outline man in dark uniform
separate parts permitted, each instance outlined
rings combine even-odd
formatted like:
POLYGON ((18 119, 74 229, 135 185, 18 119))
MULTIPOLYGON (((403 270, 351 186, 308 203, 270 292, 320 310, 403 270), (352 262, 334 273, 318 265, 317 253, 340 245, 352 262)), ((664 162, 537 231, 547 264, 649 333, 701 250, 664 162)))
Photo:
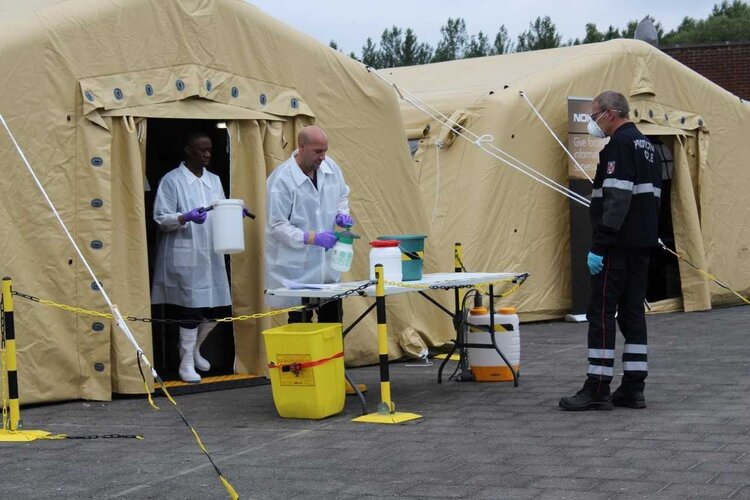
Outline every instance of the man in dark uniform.
POLYGON ((654 147, 629 119, 629 106, 625 97, 617 92, 607 90, 593 100, 588 130, 595 137, 610 137, 610 141, 601 151, 594 181, 590 211, 593 234, 591 250, 588 255, 588 264, 591 274, 591 294, 587 315, 589 321, 587 378, 582 389, 573 396, 561 398, 559 406, 565 410, 610 410, 615 406, 645 408, 644 387, 647 374, 647 335, 644 306, 650 248, 658 245, 658 213, 661 185, 661 161, 654 147), (613 375, 616 322, 626 340, 622 357, 624 373, 621 386, 610 396, 610 385, 613 375))

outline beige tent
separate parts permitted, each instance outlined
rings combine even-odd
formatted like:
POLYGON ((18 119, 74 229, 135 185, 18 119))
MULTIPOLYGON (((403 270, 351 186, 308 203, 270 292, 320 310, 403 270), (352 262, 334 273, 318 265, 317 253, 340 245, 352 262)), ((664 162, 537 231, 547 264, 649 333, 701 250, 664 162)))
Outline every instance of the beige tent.
MULTIPOLYGON (((352 190, 352 211, 363 239, 349 280, 367 276, 367 241, 385 233, 425 232, 427 220, 420 203, 409 203, 417 189, 395 93, 359 63, 278 22, 242 0, 154 0, 72 0, 3 4, 0 32, 0 110, 67 225, 113 301, 126 316, 147 317, 151 314, 145 221, 149 218, 144 205, 144 167, 152 118, 200 118, 226 121, 229 147, 230 196, 243 199, 258 214, 258 221, 245 223, 247 251, 232 257, 234 314, 263 311, 263 233, 266 174, 292 153, 298 128, 313 121, 328 130, 331 155, 341 164, 352 190)), ((133 348, 108 321, 16 299, 16 313, 21 403, 75 399, 109 399, 112 393, 143 393, 133 348)), ((3 131, 0 140, 2 154, 0 272, 13 277, 15 290, 83 309, 107 311, 104 303, 3 131)), ((238 373, 262 374, 264 357, 259 332, 270 325, 269 320, 235 323, 235 368, 238 373)), ((376 358, 377 345, 373 318, 354 329, 346 352, 353 362, 376 358)), ((131 322, 134 335, 149 357, 152 352, 151 325, 131 322)), ((350 321, 370 303, 364 299, 348 299, 345 314, 350 321)), ((393 330, 402 330, 411 315, 394 305, 393 330)), ((400 353, 394 336, 394 356, 400 353)))
MULTIPOLYGON (((750 156, 750 106, 646 43, 630 40, 615 40, 603 43, 418 66, 380 70, 381 75, 421 101, 481 136, 491 134, 497 147, 566 186, 569 172, 565 153, 519 93, 523 90, 563 143, 568 135, 568 96, 594 96, 604 89, 618 90, 630 98, 632 117, 644 133, 660 137, 673 148, 675 158, 671 205, 677 251, 740 291, 750 290, 750 177, 747 173, 747 160, 750 156)), ((505 165, 455 134, 451 128, 402 101, 405 127, 416 148, 413 164, 430 221, 430 242, 434 249, 459 241, 464 244, 466 267, 474 271, 529 270, 531 277, 518 293, 506 301, 518 307, 525 320, 559 318, 571 309, 570 230, 568 199, 505 165)), ((736 302, 737 298, 680 262, 682 298, 655 304, 656 310, 705 310, 713 305, 736 302)), ((432 253, 430 267, 444 269, 452 265, 451 255, 432 253)))

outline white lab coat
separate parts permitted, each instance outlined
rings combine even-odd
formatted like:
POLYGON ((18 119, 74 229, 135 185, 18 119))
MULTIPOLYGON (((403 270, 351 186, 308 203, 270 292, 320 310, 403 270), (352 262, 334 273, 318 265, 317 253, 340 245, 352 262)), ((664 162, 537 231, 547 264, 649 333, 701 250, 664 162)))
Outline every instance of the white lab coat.
POLYGON ((202 176, 197 177, 183 164, 166 174, 160 181, 155 199, 153 216, 160 230, 158 247, 154 270, 152 290, 152 304, 169 303, 191 308, 224 306, 232 304, 225 265, 224 256, 214 252, 212 234, 212 212, 208 212, 204 225, 189 222, 184 225, 179 225, 178 216, 194 208, 209 206, 214 202, 225 198, 220 178, 204 169, 202 176))
MULTIPOLYGON (((296 150, 289 159, 277 167, 267 179, 267 220, 265 234, 265 276, 267 289, 281 287, 283 278, 302 283, 334 283, 340 281, 340 273, 330 267, 328 253, 322 247, 304 244, 304 234, 308 231, 331 231, 335 229, 335 217, 337 213, 349 213, 348 197, 349 191, 340 168, 333 159, 327 157, 321 164, 317 173, 317 190, 310 178, 302 171, 295 159, 296 150)), ((266 295, 266 304, 276 307, 286 307, 299 304, 299 299, 277 297, 266 295)))

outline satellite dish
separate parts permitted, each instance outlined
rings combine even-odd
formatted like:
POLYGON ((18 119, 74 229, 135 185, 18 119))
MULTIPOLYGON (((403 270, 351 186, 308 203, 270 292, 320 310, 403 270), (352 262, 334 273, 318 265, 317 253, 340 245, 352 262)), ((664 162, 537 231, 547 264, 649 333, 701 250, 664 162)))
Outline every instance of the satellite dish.
POLYGON ((658 33, 652 21, 649 16, 645 16, 637 25, 634 35, 634 39, 644 41, 655 47, 658 47, 658 33))

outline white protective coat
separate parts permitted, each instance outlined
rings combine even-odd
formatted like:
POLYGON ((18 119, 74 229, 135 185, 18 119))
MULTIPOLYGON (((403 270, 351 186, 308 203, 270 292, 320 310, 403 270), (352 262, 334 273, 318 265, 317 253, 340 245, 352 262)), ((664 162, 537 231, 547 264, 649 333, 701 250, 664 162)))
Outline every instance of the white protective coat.
POLYGON ((178 167, 165 175, 160 182, 155 200, 153 216, 160 230, 158 249, 154 269, 152 292, 152 304, 169 303, 191 308, 224 306, 232 304, 225 265, 224 256, 214 252, 212 234, 212 212, 209 212, 204 224, 189 222, 180 226, 178 216, 194 208, 210 206, 214 202, 226 197, 219 177, 204 169, 201 177, 197 177, 182 163, 178 167))
MULTIPOLYGON (((267 179, 267 222, 265 236, 266 289, 281 287, 283 278, 302 283, 334 283, 340 281, 340 273, 330 267, 326 252, 322 247, 304 244, 305 231, 319 232, 335 230, 335 217, 337 213, 349 213, 348 198, 349 188, 345 182, 340 167, 329 156, 322 162, 317 172, 317 190, 310 178, 302 171, 295 159, 296 150, 289 159, 277 167, 267 179)), ((299 304, 299 299, 277 297, 266 295, 266 304, 276 307, 286 307, 299 304)))

